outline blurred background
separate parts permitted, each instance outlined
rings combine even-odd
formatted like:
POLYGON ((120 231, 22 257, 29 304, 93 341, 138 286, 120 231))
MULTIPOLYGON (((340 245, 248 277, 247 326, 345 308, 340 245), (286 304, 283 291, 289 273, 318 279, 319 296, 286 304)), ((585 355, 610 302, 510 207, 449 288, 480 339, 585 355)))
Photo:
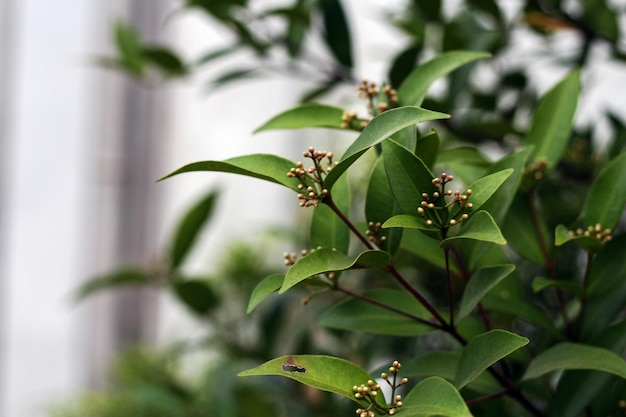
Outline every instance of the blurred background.
MULTIPOLYGON (((191 274, 209 270, 220 260, 220 250, 229 242, 258 235, 268 227, 298 217, 292 195, 284 190, 245 179, 210 175, 194 174, 156 184, 157 179, 187 163, 207 159, 217 160, 248 153, 276 153, 294 160, 310 145, 341 151, 350 136, 304 132, 296 140, 282 133, 252 135, 252 131, 272 116, 291 107, 319 81, 278 75, 207 92, 206 83, 228 64, 247 57, 227 59, 184 80, 161 84, 137 80, 97 66, 97 57, 114 56, 113 24, 121 20, 135 27, 142 40, 173 46, 185 60, 194 60, 208 50, 232 41, 233 36, 199 10, 179 10, 180 2, 169 0, 64 0, 49 2, 30 0, 2 0, 0 8, 0 415, 10 417, 47 415, 49 405, 84 390, 105 385, 109 363, 121 347, 140 342, 166 343, 195 330, 172 300, 151 288, 102 294, 77 304, 72 292, 86 280, 127 264, 149 267, 157 262, 181 211, 211 188, 223 190, 210 232, 203 237, 203 250, 196 252, 185 268, 191 274)), ((391 63, 411 39, 411 34, 384 21, 405 9, 409 2, 343 1, 353 34, 354 61, 352 75, 384 80, 391 63)), ((524 67, 524 87, 541 94, 573 66, 553 51, 577 51, 580 35, 570 33, 549 38, 522 27, 511 34, 497 64, 504 68, 524 67)), ((594 121, 593 132, 601 141, 615 130, 605 113, 626 114, 625 76, 623 63, 613 61, 615 51, 602 42, 589 52, 583 79, 588 87, 577 118, 579 127, 594 121)), ((354 87, 346 84, 329 93, 348 107, 354 106, 354 87)), ((527 3, 523 1, 505 0, 498 3, 510 22, 527 3)), ((617 17, 618 29, 624 26, 623 2, 608 2, 617 17)), ((444 2, 449 20, 463 2, 444 2)), ((474 78, 488 86, 493 79, 488 69, 474 78)), ((623 39, 619 31, 614 43, 623 49, 623 39)), ((266 0, 254 3, 263 5, 289 3, 266 0)), ((424 47, 423 59, 436 51, 424 47)))

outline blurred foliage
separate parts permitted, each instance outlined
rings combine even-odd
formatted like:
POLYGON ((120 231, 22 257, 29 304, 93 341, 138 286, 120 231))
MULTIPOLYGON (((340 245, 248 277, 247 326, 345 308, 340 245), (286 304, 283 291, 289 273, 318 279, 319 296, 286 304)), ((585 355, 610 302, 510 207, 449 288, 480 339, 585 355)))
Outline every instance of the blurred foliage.
MULTIPOLYGON (((623 155, 626 142, 626 123, 615 109, 598 109, 602 116, 586 125, 575 123, 570 135, 569 113, 559 97, 577 97, 578 68, 584 76, 596 56, 622 65, 626 55, 622 26, 625 9, 606 0, 529 0, 513 3, 490 0, 465 0, 452 3, 441 0, 411 0, 379 17, 399 36, 384 84, 401 90, 418 63, 455 50, 488 52, 491 60, 471 62, 450 73, 421 104, 424 108, 452 114, 452 118, 432 121, 435 130, 418 138, 426 145, 415 152, 426 168, 446 167, 467 185, 509 165, 552 158, 553 166, 526 165, 520 189, 509 189, 510 209, 486 204, 510 244, 506 252, 472 243, 458 244, 467 254, 468 268, 474 270, 493 260, 516 263, 516 281, 506 280, 497 288, 511 299, 489 298, 484 301, 494 326, 515 330, 534 339, 529 352, 534 355, 574 332, 594 333, 579 322, 564 325, 553 293, 541 290, 552 284, 565 292, 568 309, 580 308, 575 296, 586 273, 580 269, 581 249, 572 245, 542 247, 559 225, 578 225, 589 188, 606 163, 623 155), (538 63, 569 75, 540 101, 535 73, 538 63), (550 146, 545 156, 541 139, 552 129, 558 137, 559 147, 550 146), (510 154, 525 143, 534 145, 502 162, 491 163, 490 157, 510 154), (610 129, 608 142, 599 140, 597 125, 602 117, 610 129), (575 282, 574 292, 571 283, 541 281, 546 271, 575 282), (534 296, 532 304, 521 302, 534 296), (552 120, 560 113, 564 120, 552 120)), ((244 315, 250 294, 260 281, 278 270, 265 262, 264 242, 225 249, 225 263, 205 277, 186 276, 183 267, 201 229, 208 224, 217 195, 209 193, 184 215, 157 271, 133 267, 125 268, 88 283, 77 292, 79 299, 100 290, 127 285, 156 285, 172 295, 197 318, 205 333, 199 338, 181 341, 164 352, 133 350, 120 359, 110 392, 90 394, 58 413, 59 417, 88 416, 329 416, 354 414, 352 403, 282 378, 235 378, 234 374, 268 359, 295 352, 336 355, 348 359, 366 369, 376 368, 386 361, 450 345, 450 334, 433 333, 415 339, 320 328, 316 320, 340 299, 336 294, 315 295, 325 290, 316 280, 306 280, 292 291, 266 299, 248 316, 244 315), (191 352, 210 352, 191 376, 181 368, 191 352)), ((354 44, 360 40, 351 29, 351 10, 358 4, 337 0, 294 0, 277 7, 265 7, 267 2, 240 0, 189 0, 180 7, 202 13, 229 34, 227 43, 187 61, 174 49, 161 45, 144 44, 135 29, 119 21, 114 28, 118 56, 100 61, 139 80, 168 80, 185 78, 230 57, 229 66, 206 83, 210 90, 253 77, 289 76, 304 82, 309 88, 300 99, 304 102, 321 100, 341 85, 356 84, 360 57, 355 54, 354 44)), ((567 379, 555 393, 545 381, 526 381, 522 387, 551 415, 607 415, 614 412, 623 392, 623 380, 598 377, 589 371, 566 371, 567 379), (595 377, 597 390, 606 387, 605 397, 571 395, 595 377), (560 407, 572 407, 572 414, 559 414, 560 407), (545 404, 554 393, 557 405, 545 404)), ((446 305, 444 261, 439 246, 426 234, 404 229, 403 240, 394 242, 394 264, 438 306, 446 305)), ((374 201, 376 194, 384 192, 404 203, 401 193, 389 189, 382 162, 374 166, 365 209, 367 218, 388 201, 374 201)), ((388 276, 366 270, 341 278, 355 292, 384 286, 388 276)), ((482 415, 527 415, 509 397, 500 397, 471 410, 482 415)), ((623 310, 615 315, 616 322, 596 344, 623 351, 623 310)), ((478 335, 483 329, 478 317, 470 316, 458 327, 461 335, 478 335)), ((509 371, 520 378, 529 358, 513 353, 509 371)), ((382 153, 396 156, 400 165, 420 168, 411 157, 392 147, 382 153)), ((415 130, 407 138, 394 137, 406 145, 418 139, 415 130)), ((311 246, 305 238, 289 244, 298 247, 311 246)), ((469 275, 469 270, 452 266, 454 273, 469 275)), ((454 294, 461 294, 462 284, 455 283, 454 294)), ((619 250, 621 242, 608 247, 610 252, 619 250)), ((230 164, 227 169, 234 173, 241 168, 230 164)), ((585 250, 585 239, 575 238, 585 250)), ((470 389, 469 398, 481 394, 470 389)), ((615 231, 624 227, 618 220, 615 231)))

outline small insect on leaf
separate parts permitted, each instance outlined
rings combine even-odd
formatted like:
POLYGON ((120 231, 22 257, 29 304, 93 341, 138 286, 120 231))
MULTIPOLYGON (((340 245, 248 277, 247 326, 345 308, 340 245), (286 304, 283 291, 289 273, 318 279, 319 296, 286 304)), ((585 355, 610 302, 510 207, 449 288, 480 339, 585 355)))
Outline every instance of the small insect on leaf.
POLYGON ((292 373, 306 373, 306 368, 301 366, 296 363, 294 359, 290 356, 285 363, 281 365, 281 367, 282 371, 292 373))

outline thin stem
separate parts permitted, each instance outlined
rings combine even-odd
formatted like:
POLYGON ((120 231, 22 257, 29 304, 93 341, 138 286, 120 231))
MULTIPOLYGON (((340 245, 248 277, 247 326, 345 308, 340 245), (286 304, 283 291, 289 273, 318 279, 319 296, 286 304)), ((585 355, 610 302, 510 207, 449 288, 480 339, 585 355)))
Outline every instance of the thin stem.
POLYGON ((330 193, 329 193, 323 201, 348 227, 367 248, 372 250, 376 248, 356 227, 345 215, 336 205, 332 199, 330 193))
POLYGON ((449 261, 450 256, 449 255, 449 249, 447 246, 444 250, 445 266, 446 272, 447 288, 447 292, 449 308, 449 321, 450 327, 454 327, 454 314, 453 299, 451 279, 451 275, 449 261))
POLYGON ((493 393, 470 400, 468 400, 464 403, 469 406, 476 404, 477 404, 491 400, 500 397, 509 393, 508 389, 504 389, 493 393))
POLYGON ((435 329, 441 329, 441 326, 437 324, 394 307, 374 299, 361 294, 355 292, 349 289, 342 287, 338 285, 334 285, 334 290, 338 291, 350 296, 361 300, 373 305, 380 307, 398 314, 420 323, 431 327, 435 329))

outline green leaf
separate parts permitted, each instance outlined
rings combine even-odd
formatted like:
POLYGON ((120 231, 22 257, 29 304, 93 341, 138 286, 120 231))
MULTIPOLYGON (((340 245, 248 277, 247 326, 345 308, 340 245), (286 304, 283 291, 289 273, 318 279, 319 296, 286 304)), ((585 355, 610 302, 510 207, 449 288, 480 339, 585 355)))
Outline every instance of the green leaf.
POLYGON ((290 169, 296 167, 296 163, 274 155, 268 154, 254 154, 229 159, 222 161, 202 161, 188 164, 158 180, 161 181, 180 174, 190 172, 222 172, 243 175, 264 180, 285 186, 295 191, 299 192, 298 188, 299 180, 295 178, 291 178, 286 175, 290 169))
POLYGON ((341 129, 342 119, 344 112, 342 109, 326 105, 311 103, 307 103, 286 111, 277 115, 255 130, 254 133, 271 130, 282 129, 294 129, 320 127, 329 128, 341 129))
POLYGON ((584 295, 584 291, 581 286, 577 283, 569 281, 557 280, 548 279, 543 277, 538 277, 533 280, 531 285, 532 291, 536 293, 548 288, 559 288, 567 291, 576 296, 581 297, 584 295))
POLYGON ((547 162, 549 170, 555 167, 563 154, 568 143, 580 92, 580 70, 574 70, 547 93, 543 97, 539 102, 534 113, 532 123, 525 142, 535 146, 531 159, 535 163, 541 160, 547 162))
POLYGON ((207 83, 205 89, 206 93, 212 93, 221 88, 232 82, 246 79, 258 77, 262 74, 259 68, 246 68, 230 70, 221 74, 221 75, 207 83))
POLYGON ((440 243, 440 247, 445 247, 452 243, 454 240, 461 239, 471 239, 505 245, 507 242, 502 235, 502 233, 489 213, 481 210, 477 212, 467 221, 460 234, 447 238, 440 243))
POLYGON ((397 215, 392 217, 382 224, 382 228, 404 228, 417 229, 437 232, 438 228, 433 225, 427 225, 424 218, 416 216, 401 214, 403 215, 397 215))
MULTIPOLYGON (((544 257, 541 248, 541 244, 536 233, 528 201, 522 194, 517 193, 502 224, 503 232, 510 246, 521 256, 542 265, 544 261, 544 257)), ((550 235, 544 223, 540 221, 540 229, 544 242, 551 242, 550 235)), ((552 251, 552 246, 547 250, 552 251)))
POLYGON ((575 242, 588 252, 595 253, 600 251, 603 246, 601 240, 600 240, 594 236, 578 235, 570 235, 570 231, 563 225, 557 225, 555 232, 555 246, 561 246, 571 241, 575 242))
POLYGON ((180 281, 173 281, 173 287, 174 291, 181 301, 192 311, 200 315, 205 315, 211 310, 218 306, 220 300, 218 296, 206 281, 200 280, 182 280, 180 281))
POLYGON ((500 360, 529 343, 528 339, 507 331, 499 329, 495 329, 477 336, 466 345, 460 358, 455 377, 454 384, 458 389, 462 388, 488 368, 500 360))
MULTIPOLYGON (((439 241, 429 236, 418 230, 412 229, 404 229, 400 248, 410 253, 431 264, 441 268, 445 268, 445 264, 444 251, 442 251, 439 245, 439 241)), ((455 274, 459 272, 456 263, 451 263, 450 266, 451 271, 455 274)))
POLYGON ((435 129, 430 129, 429 133, 418 138, 417 142, 415 155, 423 162, 425 166, 431 170, 435 163, 439 152, 441 141, 440 137, 435 129))
POLYGON ((562 337, 560 333, 555 327, 552 321, 546 315, 543 311, 534 305, 509 294, 502 294, 492 295, 493 293, 484 298, 482 302, 484 308, 489 311, 495 311, 507 314, 513 317, 521 319, 540 328, 545 330, 554 337, 558 338, 562 337))
POLYGON ((472 416, 463 399, 455 387, 444 379, 435 376, 425 379, 412 389, 403 400, 403 405, 400 410, 403 417, 431 417, 435 416, 444 417, 470 417, 472 416))
MULTIPOLYGON (((449 381, 453 381, 462 351, 432 351, 420 355, 407 361, 402 360, 402 376, 409 377, 420 377, 439 376, 449 381)), ((468 384, 468 388, 482 394, 489 394, 502 388, 492 375, 488 373, 482 373, 468 384)))
POLYGON ((603 229, 613 229, 618 223, 620 218, 623 213, 626 202, 626 151, 622 153, 609 162, 602 170, 591 186, 584 204, 581 215, 584 227, 600 224, 603 229))
POLYGON ((399 86, 406 78, 414 67, 418 59, 420 53, 422 49, 422 45, 418 43, 419 44, 412 44, 394 57, 388 73, 388 79, 392 86, 399 86))
POLYGON ((373 118, 354 142, 349 147, 345 152, 339 164, 333 168, 326 178, 325 183, 326 188, 330 189, 334 183, 366 150, 388 138, 395 133, 408 126, 427 121, 448 118, 449 116, 443 113, 435 112, 415 107, 401 107, 386 111, 373 118))
POLYGON ((241 49, 242 45, 240 44, 235 44, 224 47, 222 47, 209 51, 211 52, 204 53, 201 57, 194 61, 192 65, 197 67, 211 62, 217 59, 231 54, 241 49))
POLYGON ((145 47, 141 50, 145 59, 153 64, 157 67, 166 75, 170 77, 179 77, 187 74, 187 68, 178 55, 168 48, 157 46, 153 46, 149 47, 145 47))
POLYGON ((203 227, 209 220, 213 212, 218 193, 214 191, 212 191, 196 203, 184 216, 181 220, 174 234, 171 247, 169 253, 169 263, 172 270, 177 269, 182 263, 195 242, 203 227))
POLYGON ((457 316, 457 323, 471 313, 480 302, 484 296, 500 282, 514 271, 515 265, 496 265, 487 267, 480 269, 473 274, 464 291, 457 316))
POLYGON ((273 274, 260 281, 254 289, 250 297, 246 313, 249 314, 255 309, 258 304, 271 294, 277 291, 281 287, 284 280, 284 274, 273 274))
POLYGON ((543 351, 532 360, 527 369, 523 377, 524 380, 535 378, 557 370, 577 369, 596 370, 610 373, 626 379, 626 363, 623 358, 611 351, 606 349, 577 343, 563 342, 543 351))
POLYGON ((382 153, 385 163, 385 169, 392 191, 399 206, 404 213, 416 213, 422 201, 421 194, 425 192, 431 193, 437 190, 432 181, 434 177, 430 171, 421 160, 407 149, 391 140, 382 143, 382 153))
MULTIPOLYGON (((350 240, 350 231, 348 227, 328 205, 321 204, 314 208, 310 229, 310 239, 312 248, 322 247, 336 250, 343 253, 347 253, 349 248, 350 240)), ((348 217, 351 205, 349 185, 347 176, 343 176, 335 185, 332 192, 332 199, 336 206, 348 217)))
POLYGON ((470 217, 472 216, 471 212, 476 212, 481 206, 487 202, 490 198, 511 175, 515 170, 508 168, 483 177, 473 183, 466 188, 472 190, 472 194, 468 198, 467 203, 472 203, 472 208, 470 213, 470 217))
POLYGON ((443 150, 438 153, 436 163, 440 165, 449 165, 454 163, 458 163, 480 167, 489 167, 492 163, 475 147, 467 147, 463 146, 454 148, 443 150))
POLYGON ((323 248, 314 251, 297 261, 288 271, 279 293, 283 293, 303 280, 316 275, 328 272, 340 271, 359 268, 382 268, 386 267, 390 259, 389 254, 383 251, 375 250, 364 251, 354 259, 342 253, 327 248, 323 248))
POLYGON ((107 275, 89 280, 78 287, 75 293, 75 299, 79 301, 92 294, 99 291, 121 287, 130 286, 135 286, 148 284, 156 281, 154 276, 146 271, 136 268, 124 268, 107 275))
POLYGON ((626 252, 626 234, 622 234, 605 244, 603 249, 594 257, 590 269, 587 290, 587 295, 581 332, 581 340, 589 340, 613 321, 626 305, 626 263, 623 256, 626 252))
MULTIPOLYGON (((368 185, 365 203, 365 214, 367 222, 379 223, 383 223, 397 212, 398 208, 386 175, 383 158, 379 157, 373 166, 368 185)), ((387 250, 390 254, 394 254, 400 245, 403 230, 399 229, 381 229, 378 238, 385 237, 386 240, 382 248, 387 250)))
POLYGON ((340 63, 349 68, 353 66, 352 48, 350 32, 348 25, 347 19, 340 1, 338 0, 322 0, 321 4, 324 26, 324 38, 327 45, 335 57, 340 63))
POLYGON ((362 295, 399 310, 407 314, 392 311, 357 298, 349 298, 336 305, 322 315, 319 322, 321 326, 362 332, 401 336, 415 336, 432 332, 436 328, 417 322, 412 316, 428 320, 432 317, 429 312, 416 301, 411 295, 404 291, 392 289, 368 290, 362 295))
MULTIPOLYGON (((314 388, 335 393, 348 398, 360 404, 365 402, 355 399, 352 387, 356 385, 366 384, 368 380, 376 379, 364 370, 351 362, 339 358, 320 355, 294 355, 292 356, 283 356, 269 361, 255 368, 241 372, 237 375, 243 377, 248 376, 275 375, 287 377, 314 388), (290 372, 289 369, 294 369, 298 366, 299 371, 290 372)), ((382 395, 376 397, 377 402, 383 405, 385 401, 382 395)))
POLYGON ((398 89, 398 99, 401 105, 415 105, 419 106, 422 103, 431 84, 457 68, 465 64, 475 60, 489 57, 489 54, 480 52, 458 51, 451 51, 440 55, 414 69, 409 75, 398 89))
POLYGON ((144 57, 142 51, 141 42, 138 34, 134 28, 118 20, 115 25, 115 40, 118 51, 121 56, 120 64, 132 75, 140 77, 143 76, 145 64, 143 59, 144 57))

